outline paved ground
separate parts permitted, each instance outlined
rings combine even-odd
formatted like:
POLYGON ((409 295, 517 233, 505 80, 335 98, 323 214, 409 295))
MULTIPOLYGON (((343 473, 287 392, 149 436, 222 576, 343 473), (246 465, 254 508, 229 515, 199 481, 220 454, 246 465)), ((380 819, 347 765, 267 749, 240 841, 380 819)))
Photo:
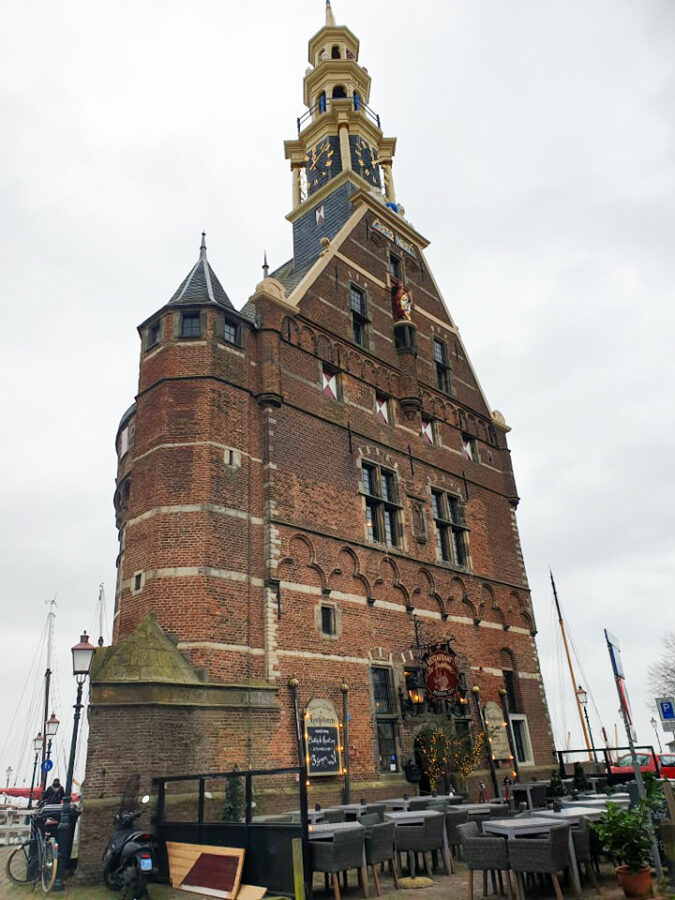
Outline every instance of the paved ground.
MULTIPOLYGON (((432 886, 419 890, 407 889, 394 890, 390 876, 385 874, 380 877, 383 900, 464 900, 467 896, 467 882, 466 871, 462 863, 458 861, 456 873, 449 877, 435 872, 432 886)), ((39 886, 32 895, 30 889, 9 884, 5 874, 5 864, 8 852, 5 848, 0 848, 0 900, 15 900, 35 898, 41 894, 39 886)), ((113 900, 116 895, 101 887, 70 887, 59 896, 66 900, 113 900)), ((622 891, 618 888, 615 877, 610 867, 606 865, 602 868, 601 880, 602 900, 624 900, 622 891)), ((151 885, 149 890, 150 900, 187 900, 201 896, 178 891, 162 885, 151 885)), ((342 895, 351 900, 357 900, 363 896, 356 884, 355 872, 350 874, 350 888, 342 895)), ((333 900, 332 890, 328 895, 323 889, 323 877, 316 876, 315 885, 315 897, 319 900, 333 900)), ((528 898, 555 898, 551 885, 543 890, 539 887, 528 892, 528 898)), ((481 879, 477 874, 474 881, 476 900, 482 898, 481 879)), ((573 895, 571 888, 563 884, 564 900, 572 900, 573 895)), ((597 894, 589 889, 584 892, 584 900, 597 900, 597 894)), ((370 883, 370 897, 374 897, 374 886, 370 883)), ((675 897, 672 893, 664 896, 675 897)), ((654 896, 659 896, 657 889, 654 896)))

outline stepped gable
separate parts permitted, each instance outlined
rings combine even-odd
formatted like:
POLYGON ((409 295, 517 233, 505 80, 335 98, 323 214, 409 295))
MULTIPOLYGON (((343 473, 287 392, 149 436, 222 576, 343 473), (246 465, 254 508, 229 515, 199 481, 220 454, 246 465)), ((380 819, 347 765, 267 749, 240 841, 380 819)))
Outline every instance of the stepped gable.
POLYGON ((115 645, 97 650, 92 666, 91 681, 100 683, 117 682, 160 682, 176 684, 200 684, 200 680, 158 623, 154 613, 148 613, 132 633, 115 645))

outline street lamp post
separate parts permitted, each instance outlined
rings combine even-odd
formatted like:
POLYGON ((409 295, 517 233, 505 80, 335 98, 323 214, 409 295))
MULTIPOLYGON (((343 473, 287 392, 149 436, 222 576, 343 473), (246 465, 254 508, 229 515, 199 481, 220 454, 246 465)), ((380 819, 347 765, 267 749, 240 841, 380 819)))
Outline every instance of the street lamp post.
POLYGON ((42 749, 43 741, 42 733, 38 733, 34 739, 33 744, 35 755, 29 795, 28 809, 32 809, 33 793, 39 755, 42 749))
POLYGON ((73 831, 71 827, 71 801, 72 783, 79 722, 82 706, 82 693, 84 684, 88 675, 96 648, 89 643, 88 636, 85 630, 79 643, 72 648, 73 666, 73 673, 77 683, 77 697, 74 709, 74 718, 69 760, 64 796, 59 827, 57 833, 57 841, 59 849, 59 855, 56 878, 53 888, 54 892, 62 892, 64 888, 64 879, 71 855, 73 831))
MULTIPOLYGON (((54 711, 51 716, 45 723, 45 735, 48 740, 46 750, 45 761, 51 759, 51 751, 53 738, 55 737, 61 722, 55 717, 54 711)), ((48 769, 46 768, 43 770, 41 783, 42 791, 45 789, 48 775, 48 769)))
POLYGON ((588 699, 588 695, 586 691, 585 692, 580 684, 577 689, 576 694, 579 703, 582 708, 587 725, 592 751, 594 761, 597 767, 598 761, 591 728, 587 710, 588 699))
POLYGON ((655 732, 659 748, 659 752, 662 753, 662 746, 658 732, 657 727, 657 723, 656 719, 652 716, 650 723, 655 732))
POLYGON ((342 708, 343 726, 342 730, 343 756, 344 781, 343 796, 343 802, 348 805, 350 801, 350 774, 349 770, 350 766, 349 755, 349 736, 348 721, 347 698, 349 687, 345 681, 340 686, 342 697, 342 708))

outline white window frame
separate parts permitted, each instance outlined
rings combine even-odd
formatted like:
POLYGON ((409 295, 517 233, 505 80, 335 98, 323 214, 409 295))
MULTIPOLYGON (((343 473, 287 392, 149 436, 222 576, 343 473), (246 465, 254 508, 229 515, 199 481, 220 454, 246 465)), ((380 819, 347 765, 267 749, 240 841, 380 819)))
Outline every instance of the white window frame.
POLYGON ((120 435, 120 458, 124 457, 127 453, 129 449, 129 426, 125 426, 120 435))
POLYGON ((532 744, 527 716, 523 714, 510 713, 509 717, 514 750, 517 752, 517 746, 515 738, 515 732, 513 725, 514 720, 523 724, 523 734, 526 744, 524 748, 526 752, 526 758, 522 761, 516 758, 516 761, 519 766, 535 766, 532 744))

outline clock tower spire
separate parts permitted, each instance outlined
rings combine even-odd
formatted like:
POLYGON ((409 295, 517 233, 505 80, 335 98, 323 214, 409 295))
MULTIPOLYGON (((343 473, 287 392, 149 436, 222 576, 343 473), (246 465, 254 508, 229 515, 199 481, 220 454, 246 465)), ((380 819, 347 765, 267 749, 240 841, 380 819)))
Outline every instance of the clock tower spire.
MULTIPOLYGON (((316 227, 325 226, 312 242, 312 249, 318 253, 320 237, 332 238, 348 216, 352 206, 347 202, 348 195, 358 190, 375 191, 393 205, 395 198, 391 168, 397 139, 384 137, 379 116, 369 107, 371 80, 368 71, 359 62, 359 40, 346 26, 337 25, 331 5, 326 1, 326 24, 308 41, 308 66, 303 81, 303 97, 306 110, 297 120, 297 138, 284 142, 285 156, 291 162, 293 211, 287 217, 293 222, 296 265, 307 255, 298 246, 298 224, 314 210, 316 227)), ((303 237, 308 227, 302 227, 303 237)))

